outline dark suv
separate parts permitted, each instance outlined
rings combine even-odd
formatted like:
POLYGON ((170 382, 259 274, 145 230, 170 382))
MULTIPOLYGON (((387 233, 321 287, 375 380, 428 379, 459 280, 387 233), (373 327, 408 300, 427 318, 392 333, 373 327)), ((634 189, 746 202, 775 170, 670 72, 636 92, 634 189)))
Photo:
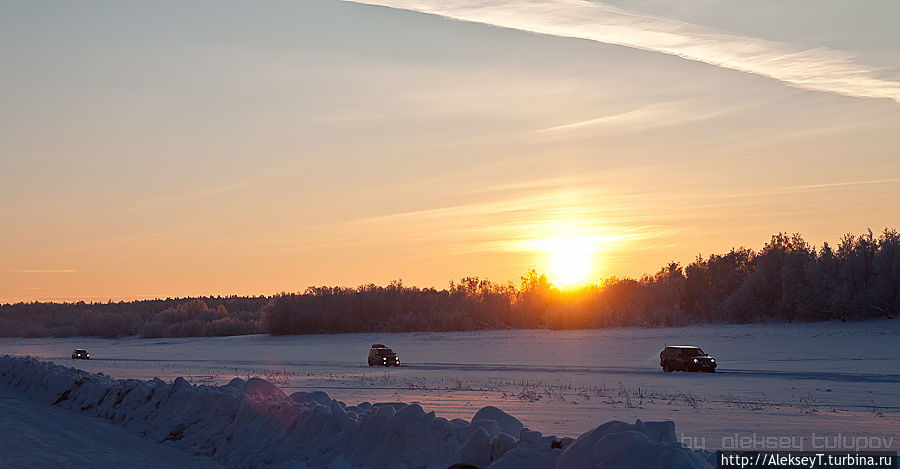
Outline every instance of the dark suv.
POLYGON ((83 359, 87 360, 90 359, 90 354, 84 349, 74 349, 72 355, 72 359, 83 359))
POLYGON ((399 356, 391 349, 382 344, 373 344, 368 355, 368 365, 371 366, 379 365, 384 366, 400 366, 399 356))
POLYGON ((660 364, 665 372, 678 371, 686 371, 695 372, 699 371, 710 372, 715 372, 717 365, 716 360, 704 352, 700 348, 693 346, 666 346, 664 350, 660 353, 660 364))

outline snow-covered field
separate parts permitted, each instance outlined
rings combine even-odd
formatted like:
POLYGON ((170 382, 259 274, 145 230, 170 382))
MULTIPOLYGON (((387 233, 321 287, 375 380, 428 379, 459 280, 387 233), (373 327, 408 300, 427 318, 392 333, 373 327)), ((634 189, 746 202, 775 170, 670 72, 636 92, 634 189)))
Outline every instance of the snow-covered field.
POLYGON ((525 426, 549 434, 575 437, 608 421, 675 421, 678 440, 696 449, 769 449, 775 438, 806 449, 900 447, 900 319, 854 323, 695 326, 680 328, 651 329, 631 328, 579 331, 514 330, 453 333, 365 334, 270 337, 265 335, 216 338, 161 339, 0 339, 0 354, 35 357, 113 377, 147 380, 157 377, 169 382, 180 375, 193 384, 226 385, 234 378, 262 377, 287 393, 320 390, 350 406, 364 402, 416 402, 439 417, 471 420, 477 409, 493 405, 517 417, 525 426), (718 373, 662 373, 658 363, 658 352, 666 345, 698 345, 718 359, 718 373), (403 365, 399 368, 369 368, 364 359, 371 343, 384 343, 398 351, 403 365), (69 357, 73 348, 88 348, 93 360, 76 362, 69 357))
POLYGON ((594 468, 709 469, 716 453, 688 448, 677 441, 674 422, 608 422, 574 439, 544 434, 527 428, 516 418, 491 405, 479 409, 470 420, 438 418, 433 411, 426 413, 420 405, 394 402, 348 405, 320 391, 287 393, 262 378, 233 379, 225 386, 192 385, 180 377, 169 383, 159 380, 119 380, 31 358, 0 356, 0 386, 19 398, 0 395, 0 410, 11 411, 0 420, 4 452, 0 454, 2 467, 47 467, 86 468, 128 465, 128 457, 146 458, 133 465, 147 467, 151 459, 173 467, 199 467, 185 455, 181 460, 175 454, 156 455, 146 442, 158 442, 160 454, 175 447, 195 456, 209 456, 200 466, 218 462, 228 467, 270 467, 348 469, 359 468, 390 469, 442 468, 465 464, 465 469, 589 469, 594 468), (121 426, 122 431, 87 421, 91 416, 121 426), (145 441, 125 435, 125 430, 145 437, 145 441), (71 412, 46 412, 51 405, 71 412))

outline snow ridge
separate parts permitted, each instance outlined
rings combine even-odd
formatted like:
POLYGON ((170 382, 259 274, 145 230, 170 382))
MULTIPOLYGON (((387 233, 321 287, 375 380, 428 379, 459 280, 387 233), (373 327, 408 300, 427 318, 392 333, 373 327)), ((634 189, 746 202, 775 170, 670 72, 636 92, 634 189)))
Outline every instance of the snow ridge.
POLYGON ((0 357, 0 385, 49 403, 117 423, 131 431, 193 454, 209 456, 231 467, 277 467, 346 469, 445 468, 456 463, 466 463, 482 469, 613 468, 709 468, 709 453, 692 451, 676 441, 673 422, 608 422, 574 439, 558 439, 524 427, 518 419, 492 406, 479 410, 470 422, 461 419, 447 420, 426 412, 418 404, 366 402, 350 407, 320 391, 286 394, 276 386, 260 378, 235 379, 225 386, 193 385, 181 377, 168 384, 161 380, 115 380, 101 373, 93 374, 28 357, 0 357))

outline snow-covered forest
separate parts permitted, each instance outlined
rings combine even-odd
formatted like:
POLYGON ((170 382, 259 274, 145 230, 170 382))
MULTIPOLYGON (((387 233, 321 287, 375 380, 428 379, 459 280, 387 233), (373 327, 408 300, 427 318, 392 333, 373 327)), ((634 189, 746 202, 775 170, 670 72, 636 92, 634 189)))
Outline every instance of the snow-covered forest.
POLYGON ((703 323, 744 323, 774 321, 858 320, 894 316, 900 311, 900 234, 894 229, 886 229, 876 237, 871 230, 862 235, 845 235, 833 246, 827 243, 815 248, 797 234, 777 234, 759 251, 743 247, 697 259, 687 265, 671 262, 656 273, 636 279, 611 277, 599 284, 564 290, 554 287, 545 275, 529 270, 518 285, 468 277, 443 289, 413 287, 396 280, 387 286, 365 285, 357 287, 311 287, 300 293, 283 293, 270 297, 210 297, 99 303, 23 303, 0 305, 0 335, 30 337, 115 336, 171 337, 236 335, 258 333, 293 334, 394 331, 443 331, 506 328, 596 328, 635 325, 655 327, 703 323))

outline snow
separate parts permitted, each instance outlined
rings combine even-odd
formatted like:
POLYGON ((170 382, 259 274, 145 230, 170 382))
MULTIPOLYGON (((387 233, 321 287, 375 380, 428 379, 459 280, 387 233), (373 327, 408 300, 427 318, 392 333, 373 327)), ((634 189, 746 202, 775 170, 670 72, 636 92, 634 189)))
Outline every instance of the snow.
POLYGON ((24 394, 0 387, 0 466, 6 469, 31 469, 39 467, 62 467, 72 469, 127 467, 137 469, 147 469, 163 467, 188 467, 200 469, 225 467, 210 458, 193 456, 174 448, 166 447, 124 429, 120 426, 104 420, 80 416, 69 410, 30 399, 24 394))
POLYGON ((519 435, 524 425, 518 419, 495 407, 491 406, 486 406, 474 414, 473 421, 482 420, 492 421, 496 423, 500 432, 504 432, 509 435, 519 435))
POLYGON ((264 335, 212 338, 156 339, 16 339, 0 339, 2 354, 29 355, 123 378, 174 380, 180 376, 195 384, 225 385, 234 378, 262 377, 286 393, 322 391, 344 402, 415 402, 447 419, 471 419, 478 408, 492 405, 516 416, 525 426, 558 435, 577 436, 606 421, 669 420, 678 422, 679 440, 696 448, 719 449, 736 435, 802 438, 807 448, 813 434, 896 438, 889 447, 900 449, 900 323, 898 319, 849 323, 714 325, 656 329, 630 328, 578 331, 512 330, 449 333, 345 334, 275 337, 264 335), (662 373, 657 356, 665 344, 695 344, 716 357, 720 365, 716 374, 662 373), (386 343, 399 353, 404 365, 398 368, 367 367, 366 354, 372 343, 386 343), (73 361, 70 357, 73 348, 85 348, 93 355, 90 361, 73 361))
MULTIPOLYGON (((562 444, 609 421, 643 422, 646 438, 658 443, 645 427, 651 421, 677 421, 677 441, 693 449, 767 449, 765 438, 790 438, 794 449, 813 450, 811 436, 878 442, 881 448, 900 450, 900 319, 849 323, 714 325, 658 329, 631 328, 579 331, 515 330, 446 333, 346 334, 277 337, 264 335, 209 338, 159 339, 48 339, 0 338, 0 352, 76 366, 90 373, 154 383, 154 377, 185 392, 203 385, 236 389, 253 396, 248 402, 254 412, 268 412, 267 399, 329 415, 345 412, 354 421, 376 418, 389 421, 409 404, 414 406, 404 418, 417 421, 420 409, 426 419, 431 412, 453 430, 454 447, 446 450, 456 458, 479 427, 490 436, 491 461, 519 467, 546 467, 559 456, 552 452, 533 453, 527 445, 562 444), (716 373, 662 373, 657 356, 665 344, 695 344, 716 357, 721 366, 716 373), (399 353, 404 365, 398 368, 368 367, 365 356, 372 343, 386 343, 399 353), (73 348, 85 348, 93 355, 89 361, 70 359, 73 348), (750 448, 735 448, 736 440, 751 440, 750 448)), ((238 431, 242 438, 272 438, 286 451, 293 451, 286 440, 264 434, 265 425, 238 431)), ((85 384, 78 393, 95 392, 97 401, 107 390, 85 384)), ((337 453, 333 461, 358 464, 353 454, 337 453)), ((123 397, 127 401, 147 392, 145 383, 123 397)), ((358 454, 376 457, 374 446, 358 454)), ((118 419, 118 411, 106 410, 118 419)))
POLYGON ((492 459, 491 448, 491 437, 483 427, 478 427, 460 449, 460 462, 478 467, 486 467, 490 465, 492 459))
POLYGON ((633 425, 613 421, 602 425, 580 436, 560 456, 557 462, 557 467, 598 467, 602 468, 629 467, 679 469, 684 468, 702 467, 706 462, 705 458, 693 452, 685 450, 683 446, 676 441, 674 422, 643 422, 639 420, 633 425), (596 465, 590 466, 593 461, 597 461, 596 465))
MULTIPOLYGON (((446 420, 414 403, 363 403, 351 407, 320 392, 298 392, 288 397, 280 388, 262 378, 234 379, 224 386, 194 385, 179 377, 170 383, 160 380, 114 379, 101 373, 91 373, 27 357, 0 357, 0 387, 69 410, 71 414, 92 416, 108 420, 161 445, 178 448, 193 455, 209 456, 230 467, 363 468, 441 468, 462 462, 481 468, 532 467, 550 468, 646 467, 709 468, 710 453, 693 451, 676 442, 673 422, 608 422, 573 441, 556 439, 525 428, 516 418, 495 407, 485 407, 476 412, 471 423, 460 419, 446 420)), ((112 453, 128 452, 136 443, 124 441, 112 453)), ((37 455, 33 463, 48 463, 37 455)), ((77 452, 77 448, 66 447, 65 451, 77 452)), ((14 433, 10 427, 3 433, 14 433)))

